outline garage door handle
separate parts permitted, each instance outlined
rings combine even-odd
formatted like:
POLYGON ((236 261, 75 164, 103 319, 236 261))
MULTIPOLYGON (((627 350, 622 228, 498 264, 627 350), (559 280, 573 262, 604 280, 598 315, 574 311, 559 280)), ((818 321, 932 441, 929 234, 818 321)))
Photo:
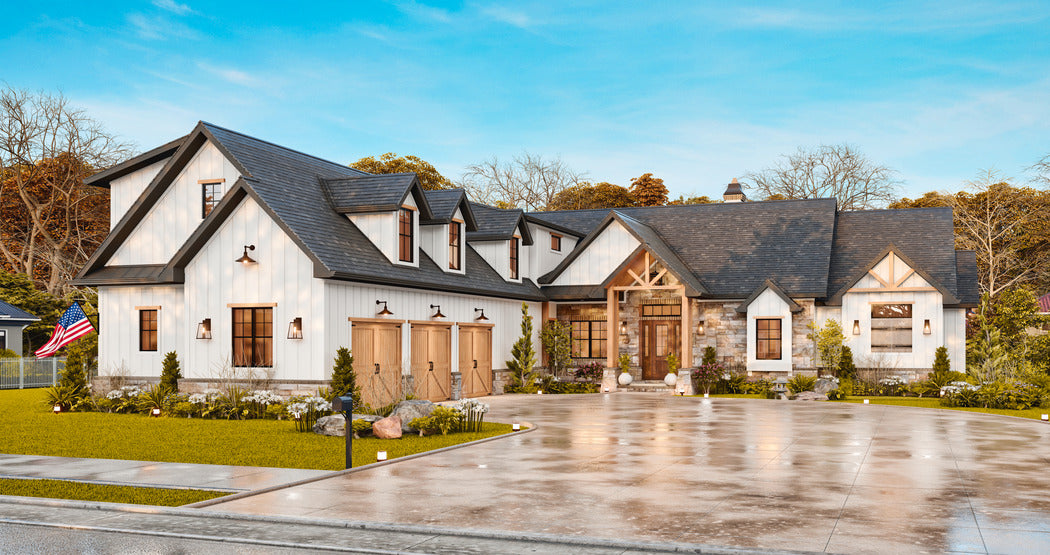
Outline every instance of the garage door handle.
POLYGON ((434 364, 433 361, 429 361, 429 371, 431 371, 432 372, 434 368, 434 364))
POLYGON ((379 374, 380 372, 380 365, 379 363, 375 363, 374 375, 375 374, 379 374))
POLYGON ((476 369, 478 367, 477 360, 478 359, 474 359, 473 362, 473 368, 476 369))

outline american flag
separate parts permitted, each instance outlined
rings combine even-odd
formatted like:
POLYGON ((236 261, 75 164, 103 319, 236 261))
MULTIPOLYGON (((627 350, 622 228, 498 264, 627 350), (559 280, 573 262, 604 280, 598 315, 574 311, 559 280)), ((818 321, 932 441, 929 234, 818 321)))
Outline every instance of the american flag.
POLYGON ((78 303, 73 303, 64 313, 56 325, 52 336, 48 342, 34 353, 39 358, 45 358, 53 355, 62 347, 91 332, 94 328, 78 303))

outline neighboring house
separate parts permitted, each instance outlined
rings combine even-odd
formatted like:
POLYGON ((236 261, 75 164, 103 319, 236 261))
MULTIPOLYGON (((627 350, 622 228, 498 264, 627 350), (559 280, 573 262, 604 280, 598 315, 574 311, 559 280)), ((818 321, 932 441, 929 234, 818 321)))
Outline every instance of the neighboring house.
POLYGON ((23 356, 22 347, 23 340, 22 333, 27 326, 39 321, 39 318, 21 309, 0 300, 0 349, 8 349, 13 351, 19 356, 23 356))
POLYGON ((976 266, 973 252, 954 250, 950 209, 837 212, 834 199, 750 203, 731 185, 724 204, 527 213, 471 203, 461 190, 423 191, 413 174, 372 175, 202 122, 188 135, 92 177, 86 183, 110 188, 113 229, 79 275, 76 283, 100 288, 100 373, 156 377, 165 351, 178 351, 190 389, 248 370, 267 376, 277 388, 302 391, 325 383, 337 348, 350 346, 366 401, 376 405, 409 393, 433 400, 501 392, 506 363, 520 330, 522 301, 528 304, 538 332, 541 322, 555 317, 571 323, 574 359, 614 365, 620 350, 632 353, 637 378, 662 379, 667 352, 678 352, 685 367, 693 365, 708 344, 725 360, 739 361, 749 372, 786 374, 814 368, 807 323, 839 318, 858 360, 924 371, 931 366, 935 347, 947 345, 954 368, 964 366, 964 309, 976 305, 976 266))

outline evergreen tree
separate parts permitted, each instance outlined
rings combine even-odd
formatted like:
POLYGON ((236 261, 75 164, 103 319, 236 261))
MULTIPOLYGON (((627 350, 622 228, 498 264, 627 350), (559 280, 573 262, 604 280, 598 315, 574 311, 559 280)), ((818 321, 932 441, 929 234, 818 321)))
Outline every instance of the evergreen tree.
POLYGON ((536 376, 533 369, 535 364, 535 352, 532 339, 533 333, 532 318, 529 314, 527 304, 522 302, 522 321, 521 325, 522 335, 515 343, 512 348, 512 360, 506 361, 507 367, 511 372, 511 380, 510 389, 524 393, 531 393, 536 390, 535 381, 536 376))
POLYGON ((178 380, 182 378, 180 365, 175 351, 171 351, 166 354, 162 364, 162 368, 160 384, 161 388, 171 394, 178 394, 178 380))
POLYGON ((543 324, 540 335, 542 346, 547 355, 547 367, 551 374, 557 376, 567 369, 571 363, 571 341, 570 328, 567 323, 557 320, 552 320, 543 324))
POLYGON ((932 367, 932 371, 935 373, 941 373, 950 371, 950 362, 947 350, 945 346, 939 346, 935 352, 935 358, 932 367))
POLYGON ((68 388, 77 392, 77 397, 82 396, 87 394, 87 381, 84 366, 83 354, 79 346, 73 345, 67 349, 67 358, 60 378, 59 385, 68 388))
POLYGON ((841 349, 841 357, 838 366, 838 372, 837 376, 841 379, 845 379, 854 380, 856 377, 856 369, 851 348, 847 346, 843 345, 841 349))
POLYGON ((350 395, 353 400, 353 406, 356 410, 361 402, 361 389, 356 383, 356 373, 353 367, 353 357, 351 351, 344 347, 337 349, 337 354, 334 361, 330 390, 333 397, 350 395))
POLYGON ((710 346, 706 346, 704 350, 702 357, 702 365, 714 365, 717 361, 716 351, 714 347, 710 346))

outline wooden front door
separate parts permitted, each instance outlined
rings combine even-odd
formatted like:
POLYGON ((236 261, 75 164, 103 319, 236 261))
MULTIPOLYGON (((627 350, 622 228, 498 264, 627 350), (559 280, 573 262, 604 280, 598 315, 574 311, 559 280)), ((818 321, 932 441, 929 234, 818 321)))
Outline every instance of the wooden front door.
POLYGON ((351 344, 357 380, 362 392, 362 402, 376 408, 389 404, 402 397, 401 376, 401 324, 362 322, 353 322, 351 344))
POLYGON ((490 395, 492 391, 492 327, 472 326, 465 326, 461 324, 459 336, 459 369, 462 380, 462 398, 490 395))
POLYGON ((435 402, 451 399, 451 325, 425 325, 411 324, 411 369, 414 380, 415 397, 435 402))
POLYGON ((641 361, 643 380, 662 380, 667 373, 667 363, 666 358, 669 353, 679 354, 681 339, 681 320, 645 320, 640 322, 641 328, 641 361))

